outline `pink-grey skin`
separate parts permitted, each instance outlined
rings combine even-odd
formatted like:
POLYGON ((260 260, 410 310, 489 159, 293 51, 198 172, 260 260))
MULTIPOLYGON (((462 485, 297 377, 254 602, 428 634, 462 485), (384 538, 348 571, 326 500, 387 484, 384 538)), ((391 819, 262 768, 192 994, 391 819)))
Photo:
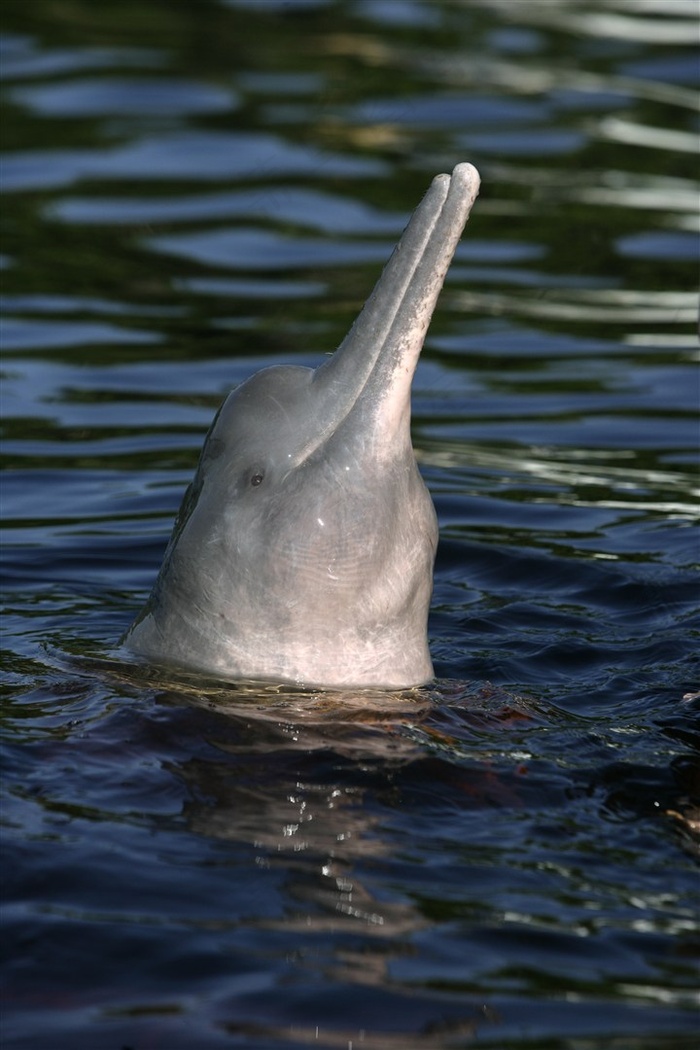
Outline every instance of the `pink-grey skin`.
POLYGON ((252 376, 228 396, 208 433, 194 480, 185 495, 154 589, 123 641, 128 649, 151 662, 193 670, 232 680, 277 680, 311 688, 408 688, 428 683, 434 675, 426 637, 438 527, 432 501, 417 468, 410 435, 411 384, 425 336, 441 287, 479 188, 479 175, 471 164, 459 164, 451 175, 438 175, 414 213, 373 292, 341 346, 316 369, 275 365, 252 376))

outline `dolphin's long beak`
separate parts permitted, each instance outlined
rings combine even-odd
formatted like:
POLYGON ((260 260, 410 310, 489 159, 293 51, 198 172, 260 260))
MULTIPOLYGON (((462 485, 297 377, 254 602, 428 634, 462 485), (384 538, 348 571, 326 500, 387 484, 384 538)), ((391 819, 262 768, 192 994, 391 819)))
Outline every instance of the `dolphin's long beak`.
POLYGON ((436 176, 424 198, 418 206, 365 306, 338 350, 316 370, 314 382, 333 391, 334 419, 328 423, 334 430, 360 399, 364 409, 385 413, 388 399, 392 417, 407 415, 410 410, 410 388, 426 332, 449 266, 479 189, 480 175, 471 164, 463 163, 456 166, 451 176, 444 174, 436 176))

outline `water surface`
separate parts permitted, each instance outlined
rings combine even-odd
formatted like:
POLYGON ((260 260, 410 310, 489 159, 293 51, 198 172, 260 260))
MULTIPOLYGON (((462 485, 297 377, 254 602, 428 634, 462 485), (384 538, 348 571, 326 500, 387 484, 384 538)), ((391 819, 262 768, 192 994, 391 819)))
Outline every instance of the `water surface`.
POLYGON ((201 0, 195 5, 133 0, 4 0, 0 60, 3 143, 2 352, 4 977, 3 1050, 75 1050, 346 1047, 388 1050, 478 1046, 524 1050, 687 1050, 696 1045, 698 994, 698 568, 697 495, 698 24, 695 0, 409 0, 201 0), (113 657, 114 645, 148 594, 209 422, 226 392, 263 364, 316 364, 340 342, 431 177, 465 159, 478 165, 484 184, 437 311, 414 384, 414 445, 442 527, 429 634, 438 680, 416 695, 317 695, 133 671, 113 657))

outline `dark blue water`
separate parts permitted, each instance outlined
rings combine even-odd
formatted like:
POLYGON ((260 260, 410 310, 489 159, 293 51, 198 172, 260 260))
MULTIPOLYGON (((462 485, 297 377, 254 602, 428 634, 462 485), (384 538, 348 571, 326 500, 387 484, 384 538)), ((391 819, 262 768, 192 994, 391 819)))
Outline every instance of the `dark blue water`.
POLYGON ((70 0, 3 0, 1 50, 3 529, 3 1050, 206 1050, 210 1048, 400 1050, 480 1046, 524 1050, 685 1050, 697 1046, 700 966, 698 652, 698 10, 695 0, 267 0, 70 0), (414 388, 414 444, 442 526, 429 635, 439 680, 416 695, 292 693, 132 671, 111 653, 150 589, 205 432, 224 394, 259 366, 284 361, 314 365, 342 339, 431 177, 465 159, 479 166, 484 184, 427 340, 414 388))

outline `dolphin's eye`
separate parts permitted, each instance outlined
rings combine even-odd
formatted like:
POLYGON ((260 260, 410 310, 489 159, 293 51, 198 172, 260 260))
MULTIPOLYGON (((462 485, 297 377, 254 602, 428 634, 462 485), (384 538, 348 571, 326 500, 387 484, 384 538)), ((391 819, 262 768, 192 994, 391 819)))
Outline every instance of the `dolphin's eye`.
POLYGON ((256 472, 251 476, 250 481, 251 486, 256 487, 262 483, 264 475, 260 472, 256 472))

